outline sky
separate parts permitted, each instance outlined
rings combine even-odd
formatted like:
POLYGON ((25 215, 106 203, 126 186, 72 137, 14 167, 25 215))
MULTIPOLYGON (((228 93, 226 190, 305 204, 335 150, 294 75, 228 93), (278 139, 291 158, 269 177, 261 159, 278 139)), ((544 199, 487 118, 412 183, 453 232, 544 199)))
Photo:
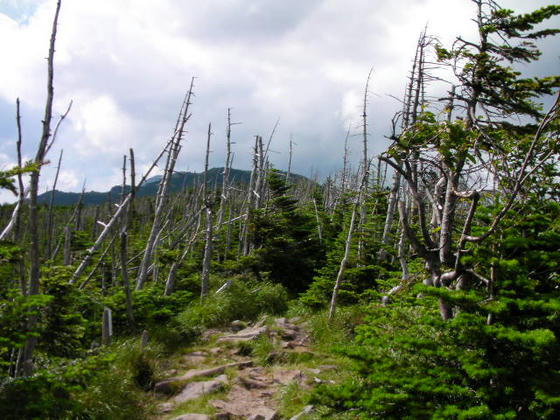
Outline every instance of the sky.
MULTIPOLYGON (((208 123, 212 123, 211 167, 224 166, 227 109, 231 107, 233 125, 234 168, 249 169, 255 134, 267 139, 279 120, 270 148, 271 163, 278 169, 287 169, 290 138, 294 143, 292 170, 303 175, 324 178, 341 167, 346 132, 350 130, 351 159, 357 161, 361 155, 360 132, 364 87, 369 71, 373 68, 368 105, 369 146, 373 156, 388 147, 391 118, 401 107, 397 99, 402 97, 418 36, 427 24, 429 34, 436 35, 442 44, 449 47, 457 35, 473 38, 473 4, 468 0, 246 0, 63 0, 59 20, 55 59, 55 94, 53 126, 72 100, 73 107, 62 125, 41 174, 40 191, 51 190, 60 150, 64 152, 57 190, 80 191, 85 181, 86 190, 105 191, 121 182, 122 156, 134 147, 138 176, 147 169, 171 135, 183 97, 192 77, 196 77, 191 117, 176 170, 202 171, 208 123)), ((45 102, 48 46, 56 0, 0 0, 0 55, 4 58, 0 70, 0 170, 10 169, 16 162, 15 98, 20 98, 21 104, 24 160, 33 158, 39 140, 45 102)), ((539 64, 522 70, 535 74, 557 74, 560 67, 558 42, 551 40, 543 44, 544 57, 539 64)), ((543 0, 503 0, 500 5, 524 13, 554 2, 543 0)), ((0 202, 15 200, 8 191, 0 192, 0 202)), ((560 28, 559 19, 552 23, 560 28)))

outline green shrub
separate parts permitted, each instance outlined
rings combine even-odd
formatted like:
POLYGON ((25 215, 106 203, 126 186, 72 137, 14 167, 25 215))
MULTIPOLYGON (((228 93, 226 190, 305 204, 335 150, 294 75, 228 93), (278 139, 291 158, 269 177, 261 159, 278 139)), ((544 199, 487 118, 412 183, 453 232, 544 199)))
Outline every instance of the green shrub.
POLYGON ((0 418, 5 420, 36 419, 47 419, 72 418, 74 414, 80 411, 80 404, 70 398, 70 392, 66 384, 58 380, 52 375, 42 373, 32 377, 12 379, 6 377, 0 385, 0 418))
POLYGON ((233 280, 230 287, 220 294, 212 294, 202 302, 198 301, 192 302, 187 309, 178 315, 177 320, 178 327, 186 339, 194 339, 206 328, 224 326, 236 319, 248 321, 254 320, 263 313, 280 314, 287 309, 288 294, 282 285, 265 282, 259 282, 238 277, 233 280))
MULTIPOLYGON (((161 325, 167 324, 179 313, 184 309, 193 298, 193 293, 183 290, 177 291, 170 296, 163 296, 163 286, 157 285, 132 292, 134 321, 137 329, 144 329, 144 328, 156 330, 161 329, 161 325)), ((104 305, 112 309, 113 315, 113 329, 120 334, 123 332, 129 332, 128 322, 126 310, 126 297, 123 290, 120 290, 104 300, 104 305)))

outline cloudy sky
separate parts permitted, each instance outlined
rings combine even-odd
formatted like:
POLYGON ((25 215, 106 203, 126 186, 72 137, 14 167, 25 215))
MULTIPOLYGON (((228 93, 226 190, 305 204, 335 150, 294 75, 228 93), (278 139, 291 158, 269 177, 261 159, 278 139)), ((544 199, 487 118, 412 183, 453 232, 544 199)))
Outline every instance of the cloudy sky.
MULTIPOLYGON (((368 71, 374 67, 369 102, 371 149, 377 154, 389 144, 383 136, 388 134, 392 115, 400 108, 391 95, 401 98, 417 38, 424 26, 446 46, 457 36, 473 34, 472 5, 469 0, 210 0, 63 0, 55 56, 55 117, 59 116, 73 99, 73 106, 48 157, 53 162, 42 170, 41 192, 51 188, 59 151, 65 149, 58 189, 77 192, 86 179, 86 190, 105 190, 120 182, 122 156, 132 146, 136 152, 138 172, 146 168, 168 139, 184 94, 192 76, 196 76, 195 96, 185 144, 177 170, 201 171, 207 125, 213 125, 211 166, 223 166, 227 107, 231 107, 235 125, 233 130, 234 168, 249 168, 251 146, 256 133, 267 138, 278 118, 279 125, 271 146, 273 165, 283 170, 287 165, 290 136, 294 142, 293 170, 304 175, 318 174, 322 178, 341 166, 345 131, 359 132, 362 94, 368 71)), ((10 168, 15 162, 15 101, 19 96, 22 105, 24 157, 33 157, 39 139, 46 92, 46 59, 55 0, 0 0, 0 54, 3 58, 0 68, 0 170, 10 168)), ((552 40, 543 45, 547 55, 539 66, 525 69, 530 72, 558 73, 559 49, 552 40)), ((554 2, 542 0, 502 0, 502 6, 523 12, 554 2)), ((359 157, 359 137, 350 137, 354 160, 359 157)), ((0 195, 1 202, 12 198, 5 192, 0 195)))

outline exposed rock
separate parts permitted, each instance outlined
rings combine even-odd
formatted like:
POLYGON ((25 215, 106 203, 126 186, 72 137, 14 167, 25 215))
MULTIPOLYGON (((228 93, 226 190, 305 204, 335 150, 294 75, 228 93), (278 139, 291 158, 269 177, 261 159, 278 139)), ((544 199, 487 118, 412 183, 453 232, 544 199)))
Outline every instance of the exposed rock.
POLYGON ((247 324, 244 322, 240 320, 233 320, 235 321, 231 322, 230 327, 233 331, 239 331, 244 329, 247 328, 247 324))
POLYGON ((244 386, 249 389, 254 388, 265 388, 269 386, 269 384, 265 382, 258 380, 253 379, 242 376, 240 376, 239 378, 238 376, 238 381, 244 386))
POLYGON ((223 332, 217 329, 207 329, 209 330, 205 330, 202 334, 201 341, 206 342, 211 340, 214 336, 219 335, 223 332))
POLYGON ((192 352, 183 356, 183 360, 188 363, 194 365, 199 364, 207 359, 207 354, 202 352, 192 352))
POLYGON ((168 402, 164 402, 159 405, 159 409, 161 413, 168 413, 172 411, 173 409, 173 404, 168 402))
POLYGON ((263 407, 260 412, 251 415, 246 419, 251 420, 275 420, 279 417, 276 411, 268 408, 267 407, 263 407))
POLYGON ((172 420, 211 420, 211 417, 205 414, 200 414, 190 413, 188 414, 184 414, 177 417, 172 420))
POLYGON ((281 348, 283 349, 287 349, 294 348, 295 346, 294 342, 290 341, 291 342, 283 341, 281 343, 281 348))
POLYGON ((302 370, 278 370, 273 373, 273 380, 277 383, 284 385, 286 385, 293 381, 303 382, 304 376, 302 370))
POLYGON ((266 405, 270 403, 275 390, 274 388, 267 388, 267 391, 252 389, 248 389, 242 386, 237 385, 233 385, 227 397, 227 401, 221 400, 210 400, 210 404, 219 411, 229 413, 232 418, 252 418, 249 416, 260 415, 265 419, 273 419, 277 418, 277 412, 266 405))
POLYGON ((303 411, 290 418, 290 420, 298 420, 303 416, 310 413, 313 409, 313 405, 308 405, 304 407, 303 411))
POLYGON ((281 335, 284 340, 293 340, 297 338, 298 336, 298 332, 295 330, 286 328, 286 329, 283 330, 281 335))
POLYGON ((224 365, 208 369, 200 370, 191 370, 182 376, 170 378, 156 383, 154 390, 157 393, 172 395, 182 388, 182 386, 194 378, 214 376, 215 375, 222 374, 226 368, 230 368, 234 367, 241 368, 250 366, 254 363, 251 361, 246 361, 244 362, 237 362, 224 365))
POLYGON ((230 413, 224 412, 223 412, 215 415, 214 418, 216 420, 230 420, 231 416, 230 413))
POLYGON ((254 328, 258 328, 264 326, 265 323, 268 318, 267 315, 263 315, 259 321, 258 321, 254 324, 254 328))
POLYGON ((192 382, 186 385, 186 386, 178 395, 173 398, 173 403, 179 404, 191 400, 198 398, 203 395, 211 393, 221 389, 228 383, 227 377, 225 374, 219 376, 213 380, 197 382, 192 382))
POLYGON ((264 334, 268 333, 268 327, 264 326, 258 326, 252 327, 246 328, 240 331, 235 334, 222 336, 223 337, 218 338, 217 343, 227 342, 234 342, 249 341, 255 339, 264 334))

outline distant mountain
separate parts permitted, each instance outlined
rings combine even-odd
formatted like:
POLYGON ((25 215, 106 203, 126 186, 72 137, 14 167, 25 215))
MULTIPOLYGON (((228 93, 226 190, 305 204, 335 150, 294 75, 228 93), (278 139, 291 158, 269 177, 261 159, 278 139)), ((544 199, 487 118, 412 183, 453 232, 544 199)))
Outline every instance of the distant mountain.
MULTIPOLYGON (((203 181, 204 173, 182 172, 175 172, 172 177, 169 188, 169 192, 176 192, 180 191, 184 188, 192 187, 196 185, 200 185, 203 181)), ((112 187, 110 191, 104 192, 98 192, 92 191, 84 193, 83 202, 84 205, 97 205, 105 203, 109 201, 116 202, 120 200, 122 185, 112 187)), ((136 197, 152 196, 156 195, 162 176, 157 175, 146 180, 142 186, 136 191, 136 197)), ((54 205, 63 206, 70 206, 75 205, 78 201, 80 193, 70 192, 66 192, 54 190, 54 205)), ((250 171, 244 170, 230 169, 230 179, 232 183, 247 185, 250 181, 250 171)), ((223 179, 223 168, 213 168, 208 171, 208 181, 210 185, 216 184, 221 186, 223 179)), ((47 204, 50 202, 52 191, 48 191, 38 196, 38 203, 43 204, 47 204)), ((304 179, 304 177, 295 174, 291 176, 293 180, 304 179)), ((125 189, 126 193, 130 190, 130 186, 126 185, 125 189)))

